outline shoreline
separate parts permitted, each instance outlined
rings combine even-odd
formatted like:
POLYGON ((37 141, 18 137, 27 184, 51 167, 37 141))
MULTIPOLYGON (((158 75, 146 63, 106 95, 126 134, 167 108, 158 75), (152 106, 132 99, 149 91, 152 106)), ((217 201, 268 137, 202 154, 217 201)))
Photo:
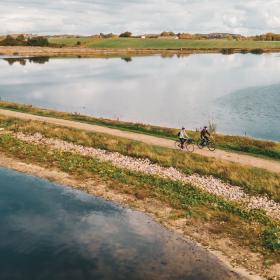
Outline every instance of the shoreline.
MULTIPOLYGON (((64 151, 64 148, 48 146, 42 141, 38 145, 19 140, 4 131, 2 133, 0 159, 0 165, 26 173, 45 178, 63 185, 71 186, 82 191, 107 199, 150 214, 158 221, 170 229, 202 245, 208 250, 214 250, 234 266, 248 268, 249 274, 253 272, 266 278, 278 279, 280 266, 278 253, 270 251, 261 240, 262 232, 267 227, 274 226, 278 223, 271 220, 267 220, 267 216, 257 212, 249 212, 244 208, 229 203, 224 199, 220 205, 220 198, 211 201, 210 194, 201 196, 199 191, 192 190, 192 186, 181 185, 177 182, 161 179, 160 175, 145 175, 141 168, 140 173, 122 167, 118 167, 111 163, 105 161, 101 161, 95 155, 88 156, 82 153, 82 144, 89 148, 92 142, 97 149, 100 143, 111 143, 107 146, 102 146, 106 151, 118 150, 109 145, 119 145, 121 154, 128 146, 132 154, 140 148, 146 151, 142 154, 137 154, 140 158, 152 152, 147 145, 137 144, 131 145, 131 141, 102 134, 93 134, 45 124, 43 128, 39 123, 2 118, 4 127, 11 127, 13 131, 21 130, 29 134, 34 135, 42 130, 46 133, 46 138, 55 138, 78 143, 78 151, 64 151), (243 239, 248 235, 256 236, 253 238, 243 239), (239 224, 241 229, 234 228, 239 224), (213 209, 211 205, 216 205, 213 209), (255 221, 252 225, 251 221, 255 221)), ((238 168, 238 174, 242 174, 242 168, 238 168)), ((179 159, 186 156, 178 153, 179 159)), ((106 155, 111 158, 111 154, 105 151, 106 155)), ((132 162, 135 168, 140 169, 132 162)), ((166 165, 164 161, 159 164, 166 165)), ((65 147, 66 143, 61 143, 65 147)), ((124 160, 120 157, 120 161, 124 160)))
POLYGON ((260 276, 245 268, 239 265, 233 265, 231 256, 212 248, 211 244, 205 244, 202 236, 200 242, 194 237, 197 230, 194 226, 189 225, 190 236, 181 228, 186 225, 175 223, 165 218, 173 210, 171 208, 160 201, 153 199, 149 199, 148 201, 140 200, 133 195, 120 193, 118 191, 107 188, 106 185, 99 183, 92 179, 88 180, 82 180, 75 178, 75 176, 69 174, 53 168, 51 169, 28 163, 25 163, 15 158, 8 157, 0 151, 0 167, 12 170, 29 175, 39 177, 62 186, 70 187, 97 197, 101 197, 107 201, 113 202, 136 211, 142 212, 150 216, 154 220, 172 232, 180 235, 185 240, 192 241, 195 245, 204 249, 216 257, 227 269, 236 273, 245 279, 252 280, 265 279, 260 276))
POLYGON ((203 54, 213 54, 218 53, 226 55, 237 53, 254 53, 258 54, 267 53, 280 53, 280 48, 263 48, 259 49, 247 48, 180 48, 165 48, 167 49, 159 48, 101 48, 79 47, 63 47, 59 48, 55 47, 29 47, 15 46, 17 47, 9 46, 0 46, 0 55, 27 56, 38 56, 61 57, 71 57, 75 56, 79 57, 118 56, 126 56, 149 55, 180 55, 203 54))

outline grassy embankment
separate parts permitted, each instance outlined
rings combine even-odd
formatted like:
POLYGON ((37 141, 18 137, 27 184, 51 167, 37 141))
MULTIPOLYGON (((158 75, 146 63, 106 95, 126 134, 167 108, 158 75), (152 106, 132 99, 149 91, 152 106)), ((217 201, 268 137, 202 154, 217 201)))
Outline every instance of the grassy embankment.
MULTIPOLYGON (((32 107, 32 106, 8 102, 0 102, 0 108, 23 112, 41 116, 52 117, 76 121, 103 126, 150 135, 171 139, 175 139, 179 129, 161 127, 144 124, 127 122, 98 118, 76 114, 74 114, 39 108, 32 107)), ((225 150, 246 153, 256 156, 260 156, 278 160, 280 160, 280 143, 269 141, 264 141, 242 136, 233 136, 217 134, 213 136, 218 148, 225 150)), ((192 131, 187 132, 193 139, 197 140, 199 137, 199 133, 192 131)))
POLYGON ((47 137, 56 138, 85 146, 103 149, 116 152, 133 157, 148 158, 153 162, 168 167, 174 167, 187 174, 197 173, 203 175, 212 175, 232 184, 241 186, 246 191, 251 194, 265 194, 277 201, 280 201, 280 174, 273 173, 261 169, 242 166, 238 164, 206 157, 194 154, 182 153, 176 150, 154 146, 139 142, 104 134, 82 131, 75 129, 60 127, 53 125, 36 122, 10 119, 2 117, 1 125, 12 131, 32 134, 39 132, 47 137))
MULTIPOLYGON (((97 182, 103 182, 109 187, 121 193, 133 195, 139 199, 154 198, 171 206, 174 210, 171 219, 187 218, 188 222, 195 224, 208 225, 209 234, 216 238, 223 237, 230 237, 241 246, 245 247, 251 251, 261 253, 267 264, 280 261, 280 240, 279 223, 269 218, 261 210, 246 210, 236 203, 229 202, 188 185, 137 172, 130 171, 116 167, 108 162, 102 162, 96 159, 58 150, 51 150, 43 145, 38 146, 21 141, 8 134, 2 134, 0 138, 0 151, 5 154, 19 159, 25 162, 38 164, 47 168, 52 167, 68 173, 82 180, 94 178, 97 182)), ((270 180, 265 176, 274 176, 270 173, 264 174, 254 169, 250 169, 236 165, 213 160, 208 161, 199 156, 183 154, 169 149, 155 147, 129 140, 93 133, 39 123, 0 117, 0 126, 13 131, 22 131, 26 133, 40 132, 48 137, 55 137, 76 143, 116 151, 129 155, 139 157, 143 156, 148 157, 152 160, 166 166, 172 165, 188 173, 199 170, 204 173, 211 172, 228 172, 237 173, 241 176, 245 174, 251 174, 252 180, 255 174, 257 179, 270 180)))
POLYGON ((229 40, 191 40, 159 39, 151 39, 129 38, 118 38, 102 39, 86 37, 69 37, 71 38, 63 37, 57 37, 53 38, 49 38, 50 43, 66 45, 67 46, 76 46, 79 41, 83 47, 98 48, 124 48, 147 49, 203 49, 210 49, 214 50, 216 49, 220 50, 225 49, 256 50, 257 49, 274 49, 280 48, 280 41, 261 41, 245 40, 241 41, 229 40))

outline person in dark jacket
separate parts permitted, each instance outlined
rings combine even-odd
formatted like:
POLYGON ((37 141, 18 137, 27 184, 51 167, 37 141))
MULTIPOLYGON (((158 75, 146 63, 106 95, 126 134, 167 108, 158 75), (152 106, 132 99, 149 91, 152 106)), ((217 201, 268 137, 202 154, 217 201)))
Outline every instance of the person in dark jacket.
POLYGON ((209 137, 211 136, 207 128, 207 126, 205 126, 201 131, 200 133, 200 137, 202 141, 202 144, 206 144, 204 143, 209 142, 209 137))

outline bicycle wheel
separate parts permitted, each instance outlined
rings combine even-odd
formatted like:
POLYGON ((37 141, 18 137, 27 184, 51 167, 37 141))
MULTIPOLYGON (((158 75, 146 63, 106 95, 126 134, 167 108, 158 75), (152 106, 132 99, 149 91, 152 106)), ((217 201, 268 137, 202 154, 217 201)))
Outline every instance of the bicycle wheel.
POLYGON ((203 145, 201 140, 198 140, 197 145, 199 149, 203 149, 204 145, 203 145))
POLYGON ((177 139, 174 143, 174 147, 177 149, 181 149, 181 142, 178 140, 177 139))
POLYGON ((215 143, 210 141, 210 143, 209 141, 207 146, 210 151, 215 151, 216 147, 215 148, 215 143))
POLYGON ((194 144, 190 143, 185 145, 187 151, 192 153, 194 150, 194 144))

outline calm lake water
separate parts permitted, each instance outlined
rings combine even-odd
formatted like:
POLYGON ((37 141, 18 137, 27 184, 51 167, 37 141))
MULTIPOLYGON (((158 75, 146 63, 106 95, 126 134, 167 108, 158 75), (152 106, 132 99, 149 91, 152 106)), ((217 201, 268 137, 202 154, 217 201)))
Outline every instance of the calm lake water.
POLYGON ((170 232, 144 214, 130 210, 69 188, 56 185, 44 180, 5 169, 0 168, 0 280, 7 280, 64 280, 132 279, 190 279, 194 280, 215 279, 242 279, 228 270, 214 257, 192 243, 183 240, 177 235, 170 232))
POLYGON ((185 126, 192 129, 201 127, 212 120, 216 123, 219 131, 232 134, 249 135, 256 137, 280 141, 279 121, 280 117, 280 54, 265 54, 261 55, 243 54, 224 55, 218 54, 201 54, 182 57, 163 58, 159 56, 101 59, 103 58, 69 59, 49 59, 31 60, 0 59, 0 95, 2 99, 66 111, 124 120, 141 122, 173 127, 185 126))

